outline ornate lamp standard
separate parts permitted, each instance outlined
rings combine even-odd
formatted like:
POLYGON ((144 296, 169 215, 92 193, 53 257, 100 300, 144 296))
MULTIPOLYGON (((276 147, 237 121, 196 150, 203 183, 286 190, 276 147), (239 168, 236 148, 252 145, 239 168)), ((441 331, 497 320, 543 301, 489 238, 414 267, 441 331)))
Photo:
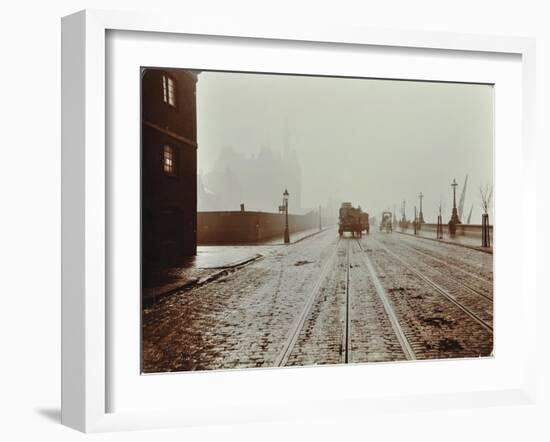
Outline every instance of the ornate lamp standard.
POLYGON ((453 189, 453 205, 452 214, 450 222, 456 224, 460 224, 460 221, 456 205, 456 188, 458 184, 457 184, 455 179, 453 179, 453 184, 452 182, 451 186, 453 189))
POLYGON ((456 183, 456 179, 453 178, 453 182, 452 182, 451 186, 453 189, 453 205, 452 214, 451 218, 449 222, 449 232, 451 236, 454 236, 456 232, 456 228, 457 224, 460 224, 460 219, 459 219, 457 210, 456 205, 456 188, 458 184, 456 183))
POLYGON ((286 188, 283 194, 283 204, 285 212, 285 222, 284 239, 284 243, 286 244, 290 243, 289 233, 288 220, 288 200, 289 194, 286 188))

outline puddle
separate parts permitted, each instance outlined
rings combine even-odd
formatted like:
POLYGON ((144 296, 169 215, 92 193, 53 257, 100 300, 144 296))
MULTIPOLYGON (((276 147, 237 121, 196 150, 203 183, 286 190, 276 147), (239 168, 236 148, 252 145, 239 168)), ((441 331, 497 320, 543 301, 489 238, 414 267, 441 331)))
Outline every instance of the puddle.
POLYGON ((446 338, 439 341, 439 350, 442 351, 456 351, 463 350, 463 348, 460 344, 459 342, 454 339, 453 339, 446 338))
MULTIPOLYGON (((453 324, 452 323, 452 321, 439 317, 433 317, 424 319, 423 318, 423 322, 426 324, 438 327, 439 328, 453 324)), ((440 345, 441 347, 441 343, 440 341, 440 345)), ((457 343, 459 346, 458 342, 457 343)))
POLYGON ((312 261, 302 260, 298 261, 293 265, 296 266, 300 266, 313 263, 312 261))

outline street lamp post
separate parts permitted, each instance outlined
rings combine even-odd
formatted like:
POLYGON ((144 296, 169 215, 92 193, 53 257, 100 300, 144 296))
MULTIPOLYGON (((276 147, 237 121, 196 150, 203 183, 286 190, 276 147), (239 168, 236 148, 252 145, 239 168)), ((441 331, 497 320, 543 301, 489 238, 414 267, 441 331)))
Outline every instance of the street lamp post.
POLYGON ((453 179, 453 184, 452 182, 451 186, 453 189, 453 205, 451 221, 455 222, 457 224, 461 223, 460 222, 456 205, 456 188, 458 185, 455 179, 453 179))
POLYGON ((288 200, 289 194, 287 189, 286 188, 283 194, 283 204, 285 211, 285 222, 284 239, 284 243, 286 244, 290 243, 289 233, 288 220, 288 200))
POLYGON ((421 224, 425 223, 423 216, 422 203, 422 201, 424 196, 421 191, 419 195, 420 205, 420 209, 418 219, 419 224, 421 224))
POLYGON ((437 235, 436 233, 437 239, 443 239, 443 232, 442 215, 442 211, 441 202, 439 206, 439 211, 437 225, 437 235))
POLYGON ((458 214, 458 212, 456 206, 456 188, 458 184, 456 183, 456 179, 453 179, 451 186, 453 189, 453 206, 451 219, 449 222, 449 230, 451 235, 454 236, 456 232, 456 225, 461 223, 458 214))

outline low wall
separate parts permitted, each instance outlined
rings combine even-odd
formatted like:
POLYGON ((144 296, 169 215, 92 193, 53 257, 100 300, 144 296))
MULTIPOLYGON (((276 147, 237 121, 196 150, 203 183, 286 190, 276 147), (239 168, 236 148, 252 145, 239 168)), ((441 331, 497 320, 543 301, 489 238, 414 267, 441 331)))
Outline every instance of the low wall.
MULTIPOLYGON (((477 238, 481 239, 482 235, 482 225, 470 224, 458 224, 456 227, 456 235, 477 238)), ((425 223, 421 225, 421 231, 425 231, 434 232, 434 237, 437 230, 437 224, 425 223)), ((449 228, 448 224, 443 224, 443 231, 445 235, 449 234, 449 228)), ((490 232, 490 237, 493 238, 493 226, 489 226, 490 232)), ((414 230, 411 224, 410 227, 404 231, 408 232, 412 232, 414 230)), ((397 230, 401 230, 398 226, 397 230)))
MULTIPOLYGON (((215 212, 197 212, 197 244, 236 244, 257 243, 283 236, 285 225, 285 215, 277 213, 242 211, 219 211, 215 212)), ((289 233, 293 233, 316 228, 320 225, 317 211, 303 215, 297 215, 289 214, 289 233)))

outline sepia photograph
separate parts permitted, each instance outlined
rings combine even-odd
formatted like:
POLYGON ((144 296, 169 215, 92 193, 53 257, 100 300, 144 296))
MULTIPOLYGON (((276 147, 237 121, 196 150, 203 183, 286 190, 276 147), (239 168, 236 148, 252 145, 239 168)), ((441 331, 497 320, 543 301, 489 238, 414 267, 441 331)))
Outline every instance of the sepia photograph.
POLYGON ((180 68, 142 67, 141 72, 141 162, 141 370, 143 374, 191 371, 263 368, 493 357, 494 87, 490 84, 220 71, 180 68))

